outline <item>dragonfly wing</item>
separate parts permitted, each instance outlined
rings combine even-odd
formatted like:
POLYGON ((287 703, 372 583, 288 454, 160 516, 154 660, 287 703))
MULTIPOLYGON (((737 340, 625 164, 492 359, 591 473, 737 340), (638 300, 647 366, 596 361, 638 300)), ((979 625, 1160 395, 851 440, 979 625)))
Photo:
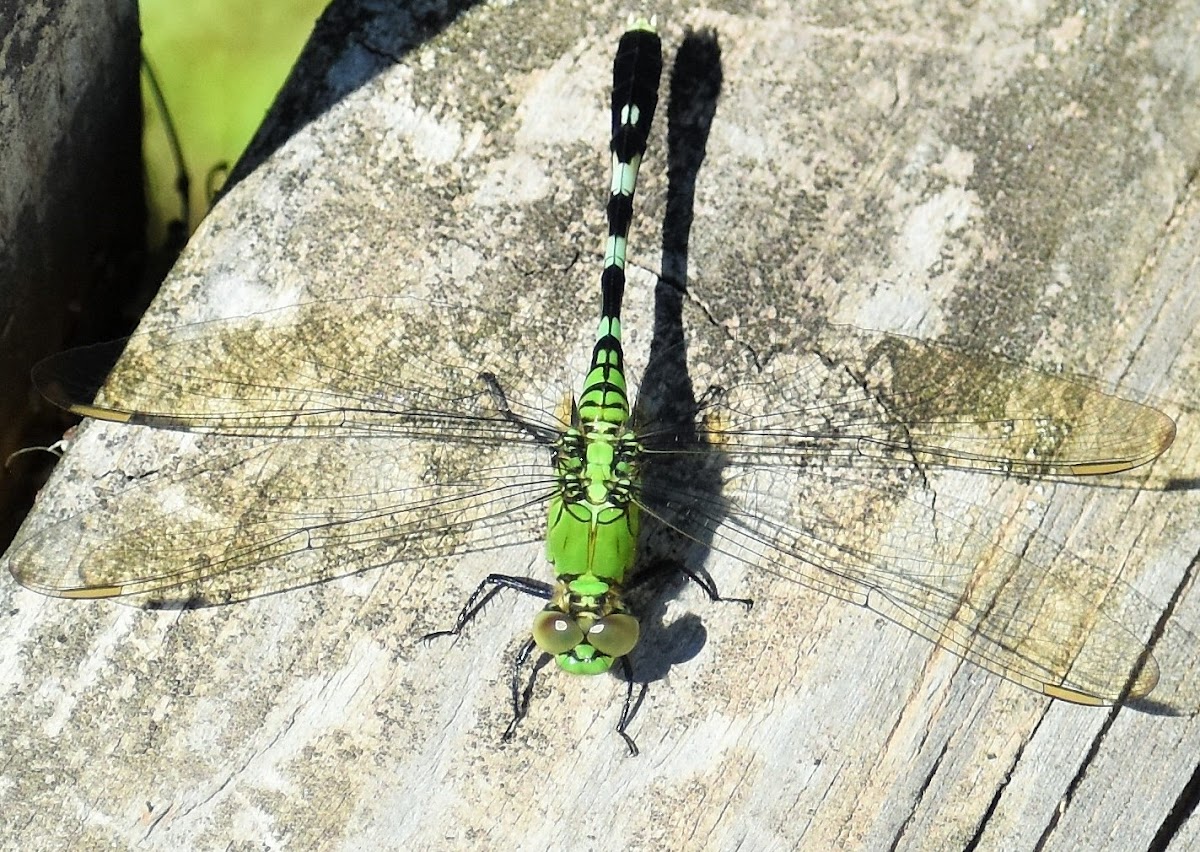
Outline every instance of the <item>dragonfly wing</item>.
POLYGON ((1077 381, 994 359, 972 356, 900 336, 829 326, 794 331, 795 337, 777 341, 770 359, 746 349, 721 358, 715 345, 702 350, 692 374, 699 413, 692 423, 648 422, 645 431, 647 454, 643 500, 647 516, 701 544, 773 574, 866 607, 977 664, 1042 693, 1082 703, 1107 703, 1148 694, 1158 680, 1157 666, 1145 648, 1156 616, 1112 573, 1083 562, 1043 536, 929 490, 928 472, 937 466, 1005 474, 1052 475, 1112 472, 1147 462, 1167 448, 1175 432, 1169 416, 1077 381))
POLYGON ((522 429, 550 437, 560 427, 550 415, 559 399, 530 388, 529 376, 538 374, 537 366, 494 341, 510 339, 512 319, 452 303, 405 296, 314 301, 249 315, 179 326, 141 330, 128 340, 75 350, 49 358, 34 369, 35 384, 55 403, 85 416, 177 430, 244 436, 281 436, 386 435, 455 441, 508 440, 518 431, 515 418, 523 419, 522 429))
POLYGON ((100 502, 40 529, 23 530, 10 552, 9 567, 20 582, 43 593, 72 597, 116 597, 157 604, 231 601, 397 562, 414 562, 536 538, 544 522, 540 505, 550 492, 548 444, 563 427, 552 414, 567 382, 501 346, 514 319, 445 301, 399 296, 315 301, 246 316, 140 331, 126 342, 65 353, 39 365, 35 381, 52 399, 78 413, 127 423, 222 436, 205 445, 203 460, 100 495, 100 502))
POLYGON ((938 466, 1019 475, 1095 475, 1122 471, 1150 462, 1169 447, 1176 431, 1172 419, 1155 408, 1114 395, 1082 381, 1042 372, 993 357, 968 354, 907 337, 840 326, 824 326, 786 343, 762 369, 738 362, 735 373, 724 367, 718 374, 754 377, 725 389, 718 378, 700 378, 721 391, 713 394, 703 430, 732 457, 752 459, 774 458, 783 464, 801 465, 812 455, 839 456, 848 465, 938 466))
POLYGON ((1158 682, 1158 667, 1139 635, 1149 636, 1154 622, 1130 624, 1133 611, 1144 612, 1133 591, 1110 574, 1073 556, 1052 540, 989 516, 982 508, 944 498, 914 499, 903 478, 877 470, 849 476, 812 469, 802 478, 780 468, 743 466, 735 462, 727 464, 721 491, 700 493, 683 478, 659 483, 671 496, 647 495, 647 503, 674 528, 720 552, 783 578, 864 606, 976 664, 1041 693, 1079 703, 1104 704, 1148 694, 1158 682))
POLYGON ((140 605, 193 605, 230 602, 394 564, 419 564, 450 555, 532 541, 544 534, 544 502, 551 488, 545 450, 533 443, 462 448, 426 441, 396 441, 374 437, 269 442, 227 438, 219 443, 224 450, 205 457, 203 463, 157 473, 114 492, 102 492, 94 505, 35 529, 23 529, 8 554, 9 568, 19 582, 42 593, 75 598, 114 597, 140 605))

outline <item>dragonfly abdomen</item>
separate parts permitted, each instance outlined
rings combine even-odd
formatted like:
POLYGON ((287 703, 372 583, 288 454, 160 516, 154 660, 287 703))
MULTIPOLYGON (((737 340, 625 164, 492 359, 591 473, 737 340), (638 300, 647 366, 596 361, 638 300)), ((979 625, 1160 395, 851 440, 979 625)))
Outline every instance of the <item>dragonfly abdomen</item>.
POLYGON ((638 172, 647 144, 650 127, 657 105, 657 90, 662 68, 661 43, 650 22, 638 19, 621 38, 614 64, 612 102, 612 177, 607 208, 608 228, 603 271, 601 276, 602 308, 591 362, 579 400, 579 416, 583 423, 600 422, 623 424, 629 419, 629 405, 624 375, 620 315, 625 279, 626 248, 633 215, 633 203, 638 172))

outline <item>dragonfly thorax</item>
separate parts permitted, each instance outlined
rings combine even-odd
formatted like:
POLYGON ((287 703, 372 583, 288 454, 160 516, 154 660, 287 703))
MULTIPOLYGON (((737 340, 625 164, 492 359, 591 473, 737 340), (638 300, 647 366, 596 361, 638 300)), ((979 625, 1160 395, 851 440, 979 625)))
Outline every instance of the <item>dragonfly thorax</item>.
POLYGON ((549 504, 546 553, 555 571, 557 583, 549 605, 535 618, 533 636, 540 649, 554 655, 559 667, 576 674, 597 674, 609 670, 614 660, 629 653, 638 639, 638 623, 621 602, 620 587, 634 560, 640 523, 640 508, 634 499, 639 486, 638 460, 642 451, 633 433, 623 424, 604 420, 576 420, 555 445, 554 458, 557 486, 549 504))
POLYGON ((640 508, 634 498, 640 486, 639 460, 641 448, 633 433, 622 425, 600 421, 583 423, 565 430, 554 449, 556 489, 549 502, 547 526, 547 556, 558 577, 594 576, 606 581, 620 583, 633 564, 640 523, 640 508))

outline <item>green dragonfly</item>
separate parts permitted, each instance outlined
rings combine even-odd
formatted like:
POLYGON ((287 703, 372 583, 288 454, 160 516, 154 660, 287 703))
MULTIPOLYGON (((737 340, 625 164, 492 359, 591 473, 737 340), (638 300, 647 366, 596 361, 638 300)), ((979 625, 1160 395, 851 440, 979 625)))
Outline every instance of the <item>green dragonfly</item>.
POLYGON ((720 597, 695 560, 706 550, 864 607, 999 675, 1052 698, 1099 706, 1149 694, 1159 680, 1142 625, 1125 625, 1114 573, 1088 565, 1037 535, 1007 543, 979 509, 935 494, 932 468, 1058 479, 1120 472, 1154 460, 1173 442, 1175 424, 1164 413, 1081 382, 903 337, 839 326, 779 330, 772 354, 701 342, 693 328, 687 345, 650 346, 640 390, 627 377, 620 319, 635 186, 655 109, 663 60, 653 23, 638 18, 622 36, 614 63, 612 173, 599 323, 580 393, 572 395, 567 374, 546 375, 544 352, 569 352, 574 344, 549 327, 523 345, 516 318, 425 293, 312 301, 231 319, 141 331, 127 341, 65 353, 36 367, 35 382, 52 401, 83 416, 140 426, 222 436, 201 463, 134 484, 90 509, 23 530, 7 555, 16 580, 41 593, 70 598, 118 598, 146 605, 219 604, 397 563, 414 565, 542 539, 555 582, 496 573, 482 581, 448 633, 458 633, 498 591, 512 588, 546 600, 513 669, 514 726, 525 711, 515 674, 536 650, 570 673, 597 674, 620 662, 630 686, 618 728, 627 743, 633 677, 628 663, 640 629, 623 593, 655 564, 675 565, 720 597), (389 338, 354 332, 387 322, 389 338))

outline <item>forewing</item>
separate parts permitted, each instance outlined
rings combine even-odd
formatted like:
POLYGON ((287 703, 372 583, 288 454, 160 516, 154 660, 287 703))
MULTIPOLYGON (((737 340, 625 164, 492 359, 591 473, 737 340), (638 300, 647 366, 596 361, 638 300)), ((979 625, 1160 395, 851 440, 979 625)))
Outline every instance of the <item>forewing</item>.
POLYGON ((41 593, 75 598, 118 597, 137 604, 169 605, 225 603, 386 566, 414 569, 446 556, 538 540, 544 533, 544 502, 551 488, 547 451, 532 442, 462 448, 421 440, 347 438, 265 442, 232 439, 215 442, 221 450, 203 455, 203 462, 175 470, 165 469, 121 489, 96 485, 96 501, 83 510, 34 529, 24 528, 8 553, 9 568, 19 582, 41 593))
POLYGON ((544 527, 543 504, 552 487, 549 443, 564 426, 552 414, 570 385, 563 368, 546 369, 510 346, 515 319, 449 302, 401 296, 311 302, 245 316, 138 332, 109 376, 105 375, 122 344, 66 353, 38 366, 37 384, 56 401, 80 413, 137 425, 220 436, 209 439, 179 467, 166 457, 161 470, 131 485, 97 483, 91 504, 46 526, 23 529, 10 551, 9 568, 20 582, 43 593, 72 597, 119 597, 154 604, 224 602, 289 588, 384 565, 414 563, 537 538, 544 527))

